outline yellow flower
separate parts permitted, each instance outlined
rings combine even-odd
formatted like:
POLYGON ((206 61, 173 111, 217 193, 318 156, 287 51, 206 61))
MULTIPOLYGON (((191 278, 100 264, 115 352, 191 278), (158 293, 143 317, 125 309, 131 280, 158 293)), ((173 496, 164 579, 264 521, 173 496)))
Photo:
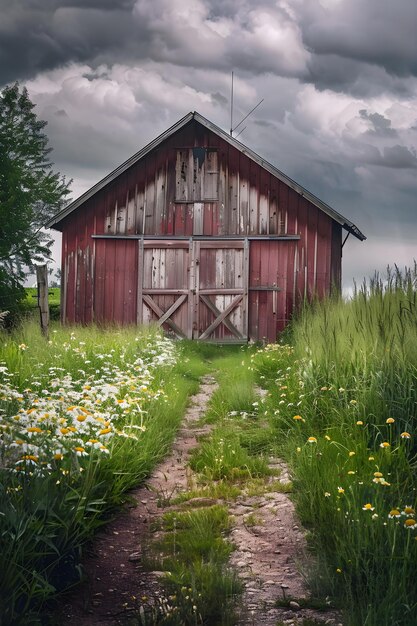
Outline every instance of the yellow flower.
POLYGON ((319 390, 323 391, 327 391, 328 389, 328 387, 326 386, 324 386, 319 390))
POLYGON ((64 427, 60 429, 61 434, 65 435, 66 434, 69 432, 70 432, 68 428, 64 427))
POLYGON ((369 455, 368 460, 371 461, 375 460, 374 456, 370 456, 369 455))
POLYGON ((330 492, 325 492, 324 495, 326 497, 330 497, 331 496, 330 492))
POLYGON ((362 420, 358 420, 356 423, 356 425, 363 425, 363 421, 362 420))
POLYGON ((349 451, 349 457, 351 457, 355 455, 356 453, 353 451, 349 451))
POLYGON ((400 436, 401 438, 406 439, 410 439, 411 437, 410 433, 409 433, 406 431, 405 431, 400 434, 400 436))
POLYGON ((78 422, 83 422, 87 419, 85 415, 78 415, 77 418, 76 418, 78 422))
POLYGON ((382 442, 380 445, 380 447, 386 449, 390 447, 390 443, 388 442, 382 442))
POLYGON ((325 439, 328 441, 331 441, 331 437, 327 435, 325 435, 325 439))
POLYGON ((352 405, 356 405, 357 403, 357 401, 353 399, 351 401, 350 399, 350 404, 352 405))
POLYGON ((301 447, 297 447, 296 449, 297 453, 300 453, 301 451, 301 447))
POLYGON ((313 436, 310 436, 307 441, 309 443, 317 443, 317 438, 313 436))
POLYGON ((408 518, 404 523, 404 527, 408 529, 413 529, 417 528, 417 524, 416 520, 412 518, 408 518))
POLYGON ((366 503, 362 508, 363 510, 368 511, 373 511, 374 509, 374 508, 371 503, 366 503))
POLYGON ((338 493, 342 494, 346 493, 345 492, 344 488, 340 487, 337 488, 338 492, 338 493))
POLYGON ((36 462, 40 459, 39 458, 38 456, 27 454, 29 455, 24 455, 22 458, 22 460, 30 460, 34 462, 36 462))
POLYGON ((377 471, 375 472, 374 473, 374 477, 378 478, 382 478, 383 476, 383 474, 381 472, 377 471))
POLYGON ((101 430, 100 430, 99 434, 102 435, 103 435, 107 434, 111 432, 111 428, 105 428, 101 430))
POLYGON ((400 511, 397 509, 392 509, 388 515, 389 518, 391 519, 395 518, 399 518, 401 515, 400 511))
POLYGON ((38 427, 28 427, 27 430, 27 432, 32 433, 41 433, 42 431, 42 429, 38 427))
POLYGON ((349 476, 350 475, 354 475, 356 472, 352 470, 351 470, 347 472, 349 476))
POLYGON ((293 418, 294 420, 299 421, 304 421, 304 419, 299 415, 295 415, 293 418))
POLYGON ((386 424, 393 424, 395 422, 394 418, 390 417, 388 419, 387 417, 386 424))
POLYGON ((337 573, 341 574, 342 573, 342 569, 338 568, 336 570, 337 573))
POLYGON ((56 460, 62 460, 63 456, 63 454, 61 453, 55 453, 53 457, 55 461, 56 460))

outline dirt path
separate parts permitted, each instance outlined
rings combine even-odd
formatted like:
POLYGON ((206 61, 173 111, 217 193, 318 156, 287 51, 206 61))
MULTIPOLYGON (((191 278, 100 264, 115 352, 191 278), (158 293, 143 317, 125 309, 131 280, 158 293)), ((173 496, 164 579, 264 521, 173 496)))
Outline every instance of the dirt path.
MULTIPOLYGON (((187 462, 191 450, 197 446, 199 437, 210 430, 210 426, 199 427, 198 422, 206 410, 209 399, 216 386, 214 379, 208 375, 202 381, 199 391, 192 399, 170 455, 157 469, 145 485, 133 491, 132 496, 137 505, 126 510, 100 533, 94 543, 94 549, 86 558, 84 564, 88 581, 63 601, 58 624, 84 626, 127 626, 141 605, 143 596, 157 598, 161 593, 157 572, 148 572, 142 564, 145 539, 150 536, 152 523, 169 508, 171 499, 180 492, 189 490, 193 478, 187 462)), ((338 624, 340 620, 334 615, 300 607, 295 599, 292 607, 275 608, 276 599, 285 597, 306 598, 308 592, 298 566, 305 553, 305 538, 296 520, 292 503, 286 493, 271 492, 256 496, 239 496, 235 502, 227 503, 234 520, 231 538, 236 548, 232 555, 231 563, 245 583, 239 626, 276 626, 277 622, 288 624, 302 624, 304 618, 327 624, 338 624)), ((289 482, 285 465, 277 461, 274 465, 281 469, 280 481, 289 482)))

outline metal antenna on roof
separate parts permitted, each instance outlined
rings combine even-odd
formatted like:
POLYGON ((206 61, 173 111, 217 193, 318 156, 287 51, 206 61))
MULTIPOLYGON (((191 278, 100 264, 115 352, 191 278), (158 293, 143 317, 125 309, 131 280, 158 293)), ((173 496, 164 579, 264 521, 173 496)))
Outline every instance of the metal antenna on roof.
MULTIPOLYGON (((235 127, 231 129, 231 134, 230 132, 231 136, 233 131, 234 132, 249 116, 253 111, 261 105, 264 100, 263 98, 258 104, 254 107, 249 112, 235 127)), ((242 132, 244 131, 239 131, 242 132)))
POLYGON ((231 107, 230 120, 231 118, 230 127, 230 134, 232 137, 233 129, 233 84, 234 74, 232 70, 231 75, 231 107))
POLYGON ((248 127, 246 126, 244 127, 243 127, 235 137, 236 140, 243 131, 244 133, 244 130, 248 127))

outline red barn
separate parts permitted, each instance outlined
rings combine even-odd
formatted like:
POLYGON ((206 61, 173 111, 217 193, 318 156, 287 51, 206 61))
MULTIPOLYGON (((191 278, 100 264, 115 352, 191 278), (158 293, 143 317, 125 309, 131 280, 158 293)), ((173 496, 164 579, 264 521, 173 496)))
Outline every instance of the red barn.
POLYGON ((303 298, 322 297, 341 284, 342 229, 364 241, 364 236, 356 226, 241 143, 197 113, 190 113, 111 173, 53 218, 47 225, 62 232, 62 321, 66 323, 100 323, 137 324, 155 322, 178 337, 218 341, 275 340, 303 298))

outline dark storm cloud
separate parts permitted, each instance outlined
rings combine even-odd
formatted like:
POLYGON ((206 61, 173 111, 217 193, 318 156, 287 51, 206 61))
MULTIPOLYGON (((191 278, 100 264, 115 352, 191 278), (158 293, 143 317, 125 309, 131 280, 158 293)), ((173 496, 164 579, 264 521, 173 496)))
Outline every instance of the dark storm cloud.
POLYGON ((386 91, 400 92, 408 89, 405 83, 397 78, 417 73, 417 3, 413 0, 401 0, 401 8, 391 0, 302 0, 289 4, 283 0, 260 0, 256 4, 248 0, 90 0, 5 0, 0 27, 0 85, 14 80, 31 78, 41 71, 57 68, 72 62, 88 63, 92 67, 104 63, 112 64, 118 62, 133 65, 148 60, 185 66, 228 70, 232 68, 252 74, 265 73, 299 78, 322 89, 328 88, 364 96, 386 91))
POLYGON ((417 169, 417 158, 415 153, 414 153, 406 147, 401 145, 397 145, 390 147, 385 147, 382 153, 378 159, 376 159, 375 164, 385 167, 399 169, 417 169))
POLYGON ((318 89, 330 89, 341 93, 347 92, 356 97, 369 97, 383 93, 394 93, 406 97, 412 94, 413 86, 403 77, 388 73, 384 67, 360 60, 340 56, 335 53, 329 54, 319 54, 312 52, 306 64, 307 69, 303 79, 314 84, 318 89))
POLYGON ((129 41, 136 41, 136 32, 131 20, 132 2, 124 0, 88 0, 73 0, 69 2, 54 0, 33 0, 29 2, 10 0, 3 9, 0 24, 0 84, 32 77, 41 71, 59 67, 71 61, 81 62, 99 58, 101 54, 111 55, 116 59, 122 53, 124 48, 129 49, 129 41))
MULTIPOLYGON (((355 0, 331 2, 326 9, 318 0, 305 0, 299 12, 303 41, 312 54, 324 57, 321 61, 322 67, 328 64, 330 71, 335 72, 336 65, 334 61, 334 57, 367 63, 381 67, 389 74, 400 76, 417 75, 417 3, 413 0, 403 0, 396 2, 389 0, 355 0)), ((340 71, 348 66, 350 72, 354 71, 354 66, 340 62, 340 71)))
POLYGON ((150 60, 192 67, 227 69, 234 67, 251 72, 270 72, 284 76, 302 75, 308 54, 302 46, 297 25, 282 3, 264 0, 256 5, 231 0, 224 2, 217 0, 190 0, 186 3, 181 0, 104 0, 7 0, 0 24, 0 85, 16 79, 28 79, 43 71, 58 68, 72 62, 89 63, 92 67, 102 63, 120 62, 131 65, 150 60))

